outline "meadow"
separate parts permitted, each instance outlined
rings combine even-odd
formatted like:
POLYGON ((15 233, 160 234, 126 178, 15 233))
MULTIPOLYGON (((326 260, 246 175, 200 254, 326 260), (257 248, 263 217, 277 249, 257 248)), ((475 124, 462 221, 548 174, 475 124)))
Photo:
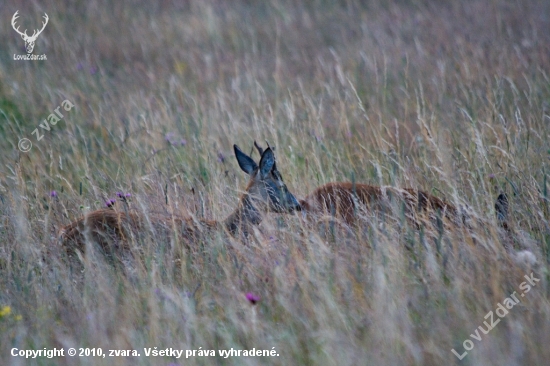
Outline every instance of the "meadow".
POLYGON ((176 1, 110 0, 24 2, 7 0, 0 3, 0 221, 0 365, 544 365, 550 360, 550 191, 550 3, 546 0, 369 0, 176 1), (198 243, 190 253, 177 236, 164 241, 147 231, 138 239, 144 250, 141 261, 116 264, 92 251, 77 266, 58 252, 57 235, 59 228, 114 199, 118 208, 148 213, 156 209, 193 217, 222 220, 234 209, 248 179, 233 156, 233 143, 258 160, 252 141, 275 146, 278 167, 290 191, 299 199, 327 182, 344 181, 420 189, 463 208, 480 224, 454 230, 410 225, 400 214, 385 220, 363 220, 361 228, 305 225, 301 215, 269 214, 246 240, 219 235, 198 243), (12 348, 35 350, 56 348, 137 350, 141 356, 35 358, 12 357, 12 348), (50 21, 37 39, 33 54, 48 56, 42 61, 14 60, 14 55, 26 54, 23 40, 9 24, 18 9, 20 29, 38 29, 46 12, 50 21), (509 196, 509 231, 499 227, 494 205, 500 192, 509 196), (196 350, 192 357, 145 356, 144 349, 196 350), (220 356, 218 350, 275 350, 278 356, 220 356), (519 301, 501 318, 497 310, 515 291, 519 301), (64 116, 47 130, 39 126, 57 109, 64 116), (21 138, 29 138, 33 147, 25 153, 17 147, 21 138), (523 260, 522 251, 533 253, 536 263, 523 260), (215 350, 216 356, 199 356, 199 350, 215 350), (129 196, 122 203, 116 192, 129 196))

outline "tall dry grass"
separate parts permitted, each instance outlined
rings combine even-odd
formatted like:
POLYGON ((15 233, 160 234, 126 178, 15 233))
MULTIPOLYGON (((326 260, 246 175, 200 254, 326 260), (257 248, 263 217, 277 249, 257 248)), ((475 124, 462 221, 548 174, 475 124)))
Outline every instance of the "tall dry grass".
POLYGON ((550 3, 543 0, 519 1, 266 1, 63 1, 21 2, 10 0, 1 3, 0 55, 0 309, 12 309, 0 318, 0 364, 134 364, 435 365, 545 365, 550 357, 550 315, 548 265, 550 258, 548 190, 550 119, 550 3), (154 209, 221 219, 232 210, 247 181, 230 152, 233 142, 251 150, 254 138, 277 146, 278 167, 291 190, 300 198, 325 182, 351 180, 372 184, 419 188, 468 208, 487 225, 452 232, 411 228, 399 214, 384 221, 367 220, 359 230, 340 226, 308 227, 297 216, 268 216, 247 242, 219 237, 197 244, 197 250, 174 263, 174 253, 182 248, 177 239, 160 243, 151 232, 137 239, 144 249, 144 262, 114 266, 93 250, 79 266, 50 254, 57 228, 102 205, 118 191, 132 193, 129 206, 146 214, 154 209), (80 347, 139 350, 140 358, 77 358, 22 360, 10 356, 11 348, 29 349, 80 347), (183 349, 277 349, 279 358, 146 358, 143 347, 183 349), (509 296, 532 270, 541 280, 481 342, 469 337, 498 302, 509 296), (37 40, 34 54, 47 54, 47 61, 13 61, 13 54, 24 54, 23 42, 8 24, 17 9, 23 28, 33 29, 45 11, 51 20, 37 40), (31 133, 66 98, 77 105, 38 142, 31 133), (493 206, 499 192, 508 192, 513 233, 509 236, 498 227, 493 206), (535 267, 520 264, 503 246, 530 250, 538 257, 535 267), (462 353, 465 338, 476 345, 461 362, 450 350, 462 353), (22 154, 16 147, 20 137, 32 139, 33 150, 22 154), (245 298, 249 291, 262 298, 255 306, 245 298))

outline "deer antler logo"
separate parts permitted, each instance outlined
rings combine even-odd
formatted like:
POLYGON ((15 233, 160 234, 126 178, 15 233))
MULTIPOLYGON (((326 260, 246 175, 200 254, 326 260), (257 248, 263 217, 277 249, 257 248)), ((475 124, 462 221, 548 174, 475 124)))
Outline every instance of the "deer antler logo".
POLYGON ((11 24, 14 30, 19 34, 20 34, 24 41, 27 53, 32 53, 34 48, 35 42, 38 36, 44 29, 47 24, 49 19, 47 13, 42 17, 46 20, 43 23, 42 29, 38 31, 35 29, 31 37, 27 35, 27 29, 23 32, 19 31, 19 27, 16 28, 16 21, 18 17, 18 12, 17 10, 12 19, 11 24))

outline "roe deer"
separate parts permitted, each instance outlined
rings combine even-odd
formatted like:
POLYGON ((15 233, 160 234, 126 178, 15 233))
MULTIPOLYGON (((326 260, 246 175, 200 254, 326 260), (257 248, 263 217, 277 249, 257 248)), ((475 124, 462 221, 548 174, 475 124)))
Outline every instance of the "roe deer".
MULTIPOLYGON (((358 183, 346 182, 331 182, 317 188, 303 199, 298 201, 304 214, 329 215, 341 220, 348 225, 352 225, 356 223, 358 213, 362 207, 368 211, 375 210, 387 210, 392 199, 404 203, 405 214, 417 225, 416 214, 425 213, 431 218, 444 217, 455 224, 464 223, 468 220, 468 213, 452 204, 421 190, 410 188, 399 188, 387 186, 376 186, 358 183)), ((498 225, 510 233, 511 229, 508 220, 508 196, 504 193, 500 193, 494 205, 498 225)), ((254 141, 254 145, 260 154, 265 150, 254 141)))
MULTIPOLYGON (((363 205, 367 211, 376 210, 387 210, 392 199, 399 200, 404 203, 405 214, 412 219, 416 213, 427 213, 434 219, 437 214, 457 223, 459 211, 455 206, 423 191, 410 188, 401 189, 393 187, 385 187, 349 182, 332 182, 319 187, 299 202, 304 214, 331 215, 343 221, 350 226, 356 223, 357 215, 363 205)), ((254 144, 260 155, 265 151, 254 140, 254 144)), ((419 223, 413 220, 415 224, 419 223)))
POLYGON ((211 231, 228 231, 231 235, 235 235, 239 232, 246 236, 250 226, 259 224, 262 220, 262 215, 267 212, 290 212, 301 209, 298 201, 288 189, 276 167, 274 152, 268 148, 261 155, 259 166, 247 155, 240 150, 238 146, 234 144, 234 153, 241 169, 251 177, 245 192, 241 195, 237 208, 222 222, 199 219, 177 217, 166 215, 145 215, 137 213, 118 212, 112 209, 102 209, 91 212, 61 229, 59 237, 64 248, 70 252, 76 249, 83 250, 88 239, 94 241, 103 249, 113 250, 128 249, 128 242, 132 235, 146 230, 152 225, 155 231, 164 230, 168 232, 176 230, 186 239, 192 239, 211 231))

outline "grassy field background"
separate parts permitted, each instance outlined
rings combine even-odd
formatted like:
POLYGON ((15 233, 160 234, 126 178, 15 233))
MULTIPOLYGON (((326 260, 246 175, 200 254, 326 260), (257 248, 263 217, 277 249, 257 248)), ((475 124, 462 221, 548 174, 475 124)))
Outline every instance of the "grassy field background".
POLYGON ((550 358, 550 244, 548 175, 550 171, 550 2, 545 0, 393 1, 169 1, 56 1, 24 2, 9 0, 0 3, 0 204, 0 364, 135 365, 260 365, 547 365, 550 358), (81 271, 51 254, 57 230, 88 211, 99 208, 117 192, 131 193, 130 207, 143 212, 160 207, 200 218, 222 219, 234 209, 247 181, 231 152, 234 142, 250 153, 254 139, 276 146, 277 164, 290 190, 299 198, 330 180, 422 189, 455 204, 470 207, 470 214, 486 223, 468 231, 416 230, 398 217, 388 222, 364 222, 364 230, 334 229, 328 234, 302 224, 298 216, 268 215, 247 243, 222 237, 203 242, 179 264, 171 260, 180 243, 145 237, 145 264, 115 269, 100 256, 90 255, 81 271), (11 348, 30 349, 81 347, 138 350, 142 357, 30 359, 10 357, 11 348), (489 311, 515 291, 531 272, 541 281, 490 332, 477 341, 470 337, 489 311), (143 348, 198 350, 275 349, 280 357, 195 357, 184 359, 144 357, 143 348), (45 11, 50 21, 36 43, 34 54, 47 54, 47 61, 14 61, 12 55, 25 53, 23 40, 12 29, 9 21, 17 9, 22 30, 39 28, 45 11), (509 194, 511 234, 499 229, 493 203, 501 191, 509 194), (76 105, 48 132, 38 125, 66 100, 76 105), (521 263, 506 246, 535 253, 536 265, 521 263), (475 346, 460 362, 450 349, 463 353, 466 338, 475 346), (20 152, 16 144, 25 136, 34 144, 30 152, 20 152), (254 306, 245 297, 250 291, 261 298, 254 306), (31 131, 38 128, 44 136, 39 142, 31 131))

